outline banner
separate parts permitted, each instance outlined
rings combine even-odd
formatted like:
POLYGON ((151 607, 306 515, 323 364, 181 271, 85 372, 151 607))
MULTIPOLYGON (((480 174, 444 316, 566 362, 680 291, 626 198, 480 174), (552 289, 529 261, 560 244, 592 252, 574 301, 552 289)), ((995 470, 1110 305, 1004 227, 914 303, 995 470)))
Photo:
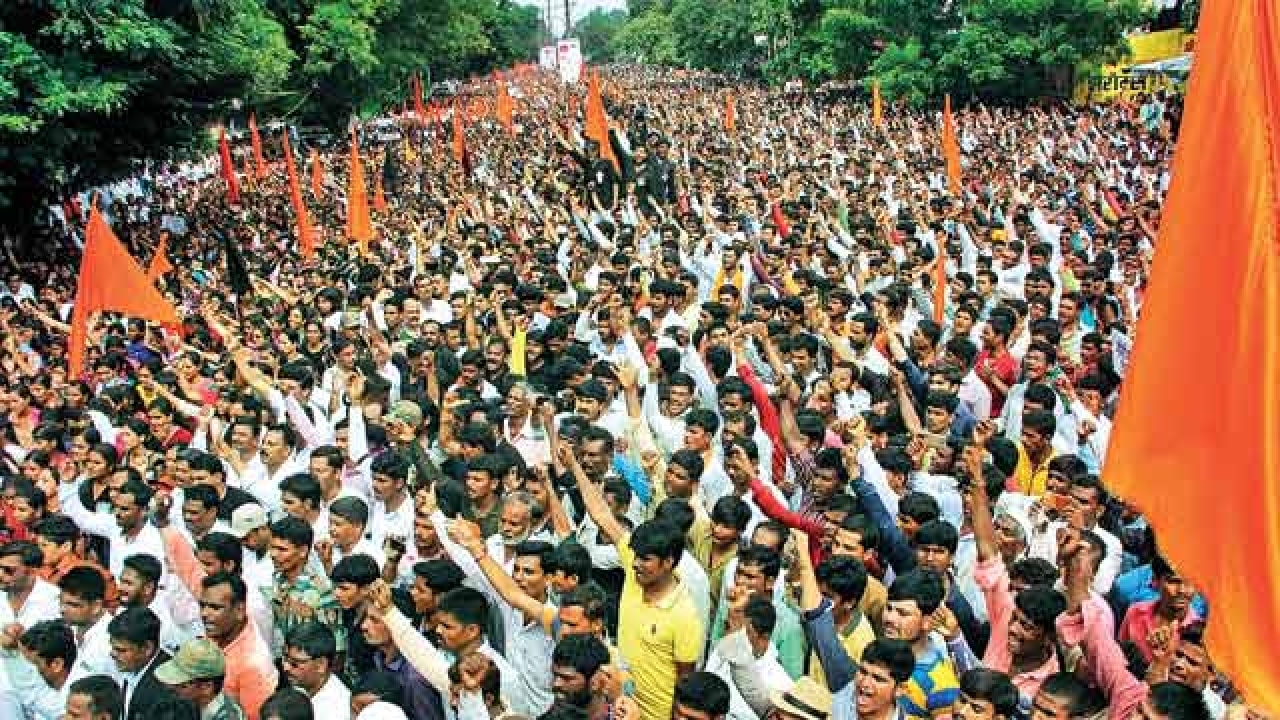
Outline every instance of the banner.
POLYGON ((556 69, 557 65, 557 50, 556 46, 546 46, 541 48, 540 53, 540 60, 539 64, 543 69, 550 70, 556 69))
POLYGON ((569 84, 577 83, 580 79, 583 63, 579 39, 568 38, 558 42, 556 47, 558 68, 562 82, 569 84))

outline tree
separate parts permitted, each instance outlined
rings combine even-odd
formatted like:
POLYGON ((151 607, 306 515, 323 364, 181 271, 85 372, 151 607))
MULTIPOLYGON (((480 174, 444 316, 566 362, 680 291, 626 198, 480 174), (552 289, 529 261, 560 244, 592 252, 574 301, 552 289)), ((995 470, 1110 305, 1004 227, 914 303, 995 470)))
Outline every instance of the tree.
POLYGON ((0 3, 0 160, 0 223, 12 229, 34 223, 39 209, 73 192, 126 175, 145 159, 169 159, 187 148, 209 144, 208 126, 227 115, 233 99, 271 92, 286 76, 292 57, 279 24, 254 0, 212 0, 202 3, 149 3, 142 0, 83 0, 73 3, 0 3))
POLYGON ((607 11, 597 7, 574 25, 574 33, 580 40, 584 55, 592 62, 605 62, 611 59, 614 47, 613 40, 627 21, 627 12, 622 10, 607 11))
POLYGON ((675 43, 675 30, 670 15, 662 12, 653 11, 631 19, 624 25, 614 37, 613 42, 612 55, 617 58, 657 65, 673 66, 683 63, 675 43))

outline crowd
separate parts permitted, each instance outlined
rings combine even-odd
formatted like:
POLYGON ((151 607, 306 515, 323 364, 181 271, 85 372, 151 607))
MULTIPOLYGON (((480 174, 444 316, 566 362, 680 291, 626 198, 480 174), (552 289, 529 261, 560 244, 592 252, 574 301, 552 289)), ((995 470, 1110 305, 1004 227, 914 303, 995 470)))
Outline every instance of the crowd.
POLYGON ((3 540, 0 555, 0 715, 31 720, 300 720, 306 718, 377 720, 812 720, 1219 719, 1240 708, 1203 643, 1208 606, 1159 549, 1139 510, 1108 493, 1099 476, 1156 237, 1181 105, 1175 96, 1124 106, 958 109, 962 183, 950 188, 939 141, 940 114, 888 106, 879 125, 866 103, 809 92, 782 94, 623 67, 605 75, 610 147, 583 139, 581 91, 536 74, 517 78, 515 131, 483 115, 468 119, 465 163, 454 159, 447 121, 405 122, 401 139, 361 147, 386 202, 366 249, 343 238, 348 148, 318 154, 323 173, 305 195, 321 240, 314 258, 301 256, 276 136, 263 136, 270 166, 259 176, 248 145, 235 148, 242 202, 232 205, 216 172, 174 172, 97 202, 116 233, 145 266, 164 232, 172 269, 157 282, 182 313, 181 327, 101 314, 91 322, 86 373, 67 375, 67 332, 89 199, 63 207, 49 241, 10 248, 0 311, 3 346, 3 540), (253 287, 237 292, 227 263, 242 253, 253 287))

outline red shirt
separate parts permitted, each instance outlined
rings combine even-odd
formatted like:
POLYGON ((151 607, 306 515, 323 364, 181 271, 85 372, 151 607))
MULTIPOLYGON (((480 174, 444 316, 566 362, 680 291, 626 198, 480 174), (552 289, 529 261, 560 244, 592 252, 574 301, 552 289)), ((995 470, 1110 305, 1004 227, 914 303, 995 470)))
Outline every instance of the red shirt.
MULTIPOLYGON (((989 364, 994 371, 994 375, 1000 379, 1007 389, 1017 382, 1019 364, 1006 349, 999 355, 993 357, 989 351, 984 349, 980 351, 975 360, 975 370, 989 364)), ((1000 416, 1006 397, 1006 392, 999 391, 992 382, 982 377, 982 372, 977 372, 978 376, 987 386, 991 392, 992 398, 991 417, 995 418, 1000 416)))

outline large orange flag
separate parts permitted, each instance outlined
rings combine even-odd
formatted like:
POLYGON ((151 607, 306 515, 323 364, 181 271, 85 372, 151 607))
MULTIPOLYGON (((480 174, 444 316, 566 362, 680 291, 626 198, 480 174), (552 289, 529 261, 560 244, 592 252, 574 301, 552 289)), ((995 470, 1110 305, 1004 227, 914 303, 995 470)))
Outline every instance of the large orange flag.
POLYGON ((310 259, 314 253, 316 239, 302 193, 298 174, 290 144, 288 128, 284 128, 283 137, 283 149, 289 186, 291 203, 295 212, 296 224, 296 230, 302 256, 306 259, 310 259))
POLYGON ((496 117, 500 124, 506 129, 508 133, 514 135, 513 104, 505 82, 499 81, 495 109, 496 117))
POLYGON ((133 318, 139 318, 165 324, 179 324, 178 312, 156 289, 144 271, 116 237, 94 204, 91 208, 85 235, 85 245, 78 280, 69 339, 68 376, 79 379, 83 372, 88 320, 91 314, 104 311, 117 312, 133 318))
POLYGON ((1193 69, 1150 281, 1114 427, 1104 477, 1112 491, 1140 505, 1156 528, 1162 552, 1207 595, 1212 612, 1207 643, 1214 665, 1227 673, 1249 702, 1275 714, 1280 708, 1280 564, 1280 255, 1280 41, 1280 13, 1274 0, 1210 0, 1203 5, 1193 69), (1205 376, 1205 362, 1212 362, 1213 372, 1205 376))
POLYGON ((167 245, 170 234, 166 231, 161 231, 160 238, 156 250, 151 260, 146 273, 148 281, 153 283, 165 274, 173 270, 173 268, 167 256, 167 245))
POLYGON ((873 80, 872 85, 872 122, 874 127, 882 127, 883 123, 883 104, 880 84, 879 80, 873 80))
POLYGON ((219 140, 220 174, 227 184, 228 200, 229 204, 238 204, 240 200, 239 185, 228 142, 224 128, 220 130, 219 140))
POLYGON ((726 131, 731 134, 736 133, 736 106, 733 94, 730 91, 726 96, 724 122, 726 131))
POLYGON ((251 113, 249 119, 249 125, 251 140, 251 144, 255 167, 255 176, 260 179, 266 177, 267 173, 267 169, 263 153, 263 148, 256 121, 255 113, 251 113))
POLYGON ((373 232, 363 164, 360 154, 357 134, 353 127, 351 138, 351 147, 349 163, 349 181, 347 193, 346 235, 358 243, 362 253, 368 252, 368 244, 373 238, 373 232))
POLYGON ((961 172, 960 149, 951 108, 951 101, 948 93, 945 99, 943 118, 942 143, 943 151, 946 163, 946 170, 949 190, 954 194, 959 195, 961 191, 961 172))
POLYGON ((311 166, 310 181, 313 197, 318 199, 321 197, 323 188, 323 168, 318 150, 312 149, 310 154, 311 166))
POLYGON ((586 102, 586 116, 584 134, 587 139, 595 141, 598 145, 600 155, 611 162, 616 170, 620 171, 620 165, 612 150, 609 133, 608 117, 601 98, 598 71, 592 70, 588 76, 588 92, 586 102))
POLYGON ((455 160, 462 165, 465 171, 469 172, 467 158, 467 152, 463 122, 463 107, 456 99, 452 112, 452 153, 455 160))

